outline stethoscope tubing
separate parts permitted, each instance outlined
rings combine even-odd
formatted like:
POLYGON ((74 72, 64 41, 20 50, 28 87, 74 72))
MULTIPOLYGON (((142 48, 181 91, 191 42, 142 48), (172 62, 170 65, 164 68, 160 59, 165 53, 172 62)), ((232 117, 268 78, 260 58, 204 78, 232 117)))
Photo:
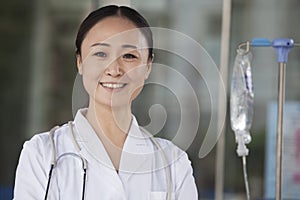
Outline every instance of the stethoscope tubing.
POLYGON ((49 172, 47 185, 45 195, 44 200, 47 200, 49 190, 50 186, 51 179, 53 170, 54 169, 54 165, 51 164, 51 166, 49 172))
MULTIPOLYGON (((82 196, 82 200, 86 199, 85 198, 86 177, 87 167, 87 162, 85 158, 84 158, 78 153, 78 154, 70 152, 62 154, 57 159, 56 156, 56 151, 55 147, 54 138, 53 136, 57 128, 60 128, 57 126, 50 130, 49 135, 52 151, 52 157, 51 164, 49 172, 45 195, 44 200, 47 200, 53 171, 57 164, 59 160, 65 156, 72 156, 72 157, 81 159, 83 172, 83 177, 82 196)), ((69 122, 68 124, 70 128, 72 135, 73 143, 77 151, 79 152, 80 150, 79 146, 78 145, 75 141, 75 137, 73 129, 72 122, 69 122)))

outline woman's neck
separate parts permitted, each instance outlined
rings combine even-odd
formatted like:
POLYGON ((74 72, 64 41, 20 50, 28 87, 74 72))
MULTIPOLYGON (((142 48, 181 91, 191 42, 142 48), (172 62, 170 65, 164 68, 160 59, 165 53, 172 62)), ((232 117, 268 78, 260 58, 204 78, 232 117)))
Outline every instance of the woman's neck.
POLYGON ((87 119, 97 134, 99 139, 103 140, 107 139, 115 145, 120 148, 122 148, 124 144, 126 137, 131 125, 132 118, 131 111, 130 107, 123 107, 113 108, 108 106, 96 104, 91 104, 91 101, 86 115, 87 119))

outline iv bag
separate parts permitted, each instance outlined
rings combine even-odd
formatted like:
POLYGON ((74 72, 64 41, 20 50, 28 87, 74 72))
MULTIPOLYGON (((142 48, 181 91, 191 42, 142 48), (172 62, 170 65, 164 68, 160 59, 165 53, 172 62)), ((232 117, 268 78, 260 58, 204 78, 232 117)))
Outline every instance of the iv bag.
MULTIPOLYGON (((253 112, 254 97, 252 81, 251 64, 252 56, 251 52, 243 49, 238 49, 234 64, 232 76, 231 88, 230 103, 230 110, 231 126, 233 130, 236 134, 244 134, 248 136, 248 140, 252 140, 251 139, 249 132, 252 124, 253 112)), ((244 142, 249 143, 250 141, 246 141, 244 142)))

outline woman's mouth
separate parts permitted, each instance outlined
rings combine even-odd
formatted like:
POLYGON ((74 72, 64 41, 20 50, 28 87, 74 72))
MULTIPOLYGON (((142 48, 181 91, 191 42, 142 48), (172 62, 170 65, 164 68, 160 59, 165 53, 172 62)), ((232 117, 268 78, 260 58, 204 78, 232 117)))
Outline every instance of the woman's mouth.
POLYGON ((113 89, 119 89, 123 88, 128 84, 122 83, 106 83, 100 82, 100 86, 101 84, 104 88, 113 89))

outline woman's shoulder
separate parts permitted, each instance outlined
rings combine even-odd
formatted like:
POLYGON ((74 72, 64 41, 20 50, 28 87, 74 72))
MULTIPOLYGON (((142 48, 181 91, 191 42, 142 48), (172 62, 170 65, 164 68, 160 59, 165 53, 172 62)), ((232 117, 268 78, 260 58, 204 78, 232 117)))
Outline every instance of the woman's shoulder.
POLYGON ((143 129, 141 129, 143 133, 144 134, 145 134, 148 139, 148 143, 152 145, 154 149, 158 149, 162 150, 165 155, 166 155, 167 159, 173 162, 175 161, 182 160, 188 160, 188 158, 187 153, 178 146, 171 141, 167 139, 159 137, 155 137, 151 135, 148 134, 150 133, 144 133, 147 131, 143 129))
POLYGON ((29 149, 37 151, 40 153, 45 154, 48 152, 52 152, 53 147, 53 143, 58 154, 64 151, 69 148, 70 144, 72 144, 71 140, 70 133, 67 122, 65 125, 55 127, 49 131, 38 133, 32 136, 29 140, 25 141, 23 145, 23 149, 29 149), (59 146, 59 148, 56 147, 59 146))
POLYGON ((171 141, 170 140, 158 137, 154 137, 154 138, 160 145, 162 149, 170 154, 174 157, 181 158, 179 157, 185 156, 187 155, 185 151, 181 149, 178 145, 175 144, 171 141))
POLYGON ((48 131, 38 133, 34 134, 31 138, 26 141, 25 144, 29 143, 33 145, 43 145, 47 143, 50 143, 50 132, 55 140, 56 138, 65 136, 67 133, 67 124, 65 124, 61 126, 56 126, 51 129, 48 131))

